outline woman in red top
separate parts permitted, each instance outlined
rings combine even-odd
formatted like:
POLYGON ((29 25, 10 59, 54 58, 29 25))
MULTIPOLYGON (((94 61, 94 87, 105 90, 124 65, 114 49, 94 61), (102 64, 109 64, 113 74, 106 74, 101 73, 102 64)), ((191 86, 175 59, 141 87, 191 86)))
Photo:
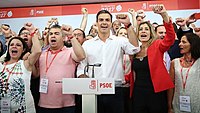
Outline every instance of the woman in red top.
POLYGON ((142 44, 140 52, 136 54, 133 60, 133 67, 132 67, 135 72, 135 76, 136 76, 134 84, 133 99, 133 112, 136 113, 167 113, 167 99, 166 90, 174 87, 174 85, 167 71, 163 62, 163 58, 164 52, 166 52, 174 42, 175 40, 175 34, 172 23, 163 5, 155 5, 157 6, 153 6, 153 12, 161 15, 163 19, 165 28, 166 28, 166 36, 162 40, 157 38, 155 34, 155 32, 152 26, 149 22, 142 22, 138 27, 137 35, 139 39, 142 44))

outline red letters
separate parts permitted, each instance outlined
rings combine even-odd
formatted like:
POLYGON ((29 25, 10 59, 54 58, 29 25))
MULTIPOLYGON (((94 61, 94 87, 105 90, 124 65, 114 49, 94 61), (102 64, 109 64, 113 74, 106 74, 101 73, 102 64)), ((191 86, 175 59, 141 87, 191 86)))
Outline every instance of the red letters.
POLYGON ((100 88, 112 88, 112 83, 100 83, 100 88))

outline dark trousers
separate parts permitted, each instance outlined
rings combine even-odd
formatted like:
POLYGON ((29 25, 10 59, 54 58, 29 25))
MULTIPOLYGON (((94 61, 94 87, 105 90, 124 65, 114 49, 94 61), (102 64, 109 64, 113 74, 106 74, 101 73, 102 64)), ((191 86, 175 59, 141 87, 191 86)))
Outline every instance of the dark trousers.
POLYGON ((130 96, 130 87, 123 87, 124 95, 124 113, 132 113, 132 100, 130 96))
POLYGON ((121 87, 116 87, 115 90, 115 94, 106 94, 98 95, 97 98, 97 104, 98 108, 97 109, 98 113, 124 113, 124 103, 123 88, 121 87))
POLYGON ((155 91, 151 91, 145 90, 142 88, 134 88, 133 99, 133 113, 167 113, 168 108, 167 103, 167 92, 165 91, 160 92, 156 93, 153 92, 155 91))
POLYGON ((76 107, 75 113, 82 113, 82 95, 75 95, 75 99, 76 107))
POLYGON ((57 108, 47 108, 39 107, 39 113, 75 113, 75 106, 69 106, 71 107, 57 108))
POLYGON ((31 86, 30 87, 31 91, 34 101, 35 105, 36 113, 38 113, 39 106, 38 105, 39 100, 40 96, 39 87, 40 77, 37 78, 33 78, 35 79, 31 78, 31 86))

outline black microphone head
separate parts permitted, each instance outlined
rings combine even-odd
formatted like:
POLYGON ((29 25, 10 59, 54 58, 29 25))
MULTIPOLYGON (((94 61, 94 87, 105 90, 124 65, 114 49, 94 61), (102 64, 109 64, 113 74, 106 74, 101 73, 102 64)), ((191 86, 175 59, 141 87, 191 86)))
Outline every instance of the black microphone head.
POLYGON ((100 63, 96 63, 96 64, 93 65, 99 67, 102 65, 100 63))

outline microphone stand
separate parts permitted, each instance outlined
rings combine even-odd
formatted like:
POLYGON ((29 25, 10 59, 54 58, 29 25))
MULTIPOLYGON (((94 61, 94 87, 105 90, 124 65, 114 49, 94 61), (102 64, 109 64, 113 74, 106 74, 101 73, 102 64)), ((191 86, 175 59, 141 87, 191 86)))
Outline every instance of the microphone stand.
POLYGON ((87 71, 88 73, 89 65, 90 64, 87 64, 84 68, 84 72, 85 76, 87 71))
POLYGON ((93 65, 92 68, 92 78, 94 78, 94 69, 95 65, 93 65))
POLYGON ((92 78, 94 78, 94 67, 100 67, 102 65, 98 63, 92 65, 88 65, 88 66, 92 66, 92 78))

